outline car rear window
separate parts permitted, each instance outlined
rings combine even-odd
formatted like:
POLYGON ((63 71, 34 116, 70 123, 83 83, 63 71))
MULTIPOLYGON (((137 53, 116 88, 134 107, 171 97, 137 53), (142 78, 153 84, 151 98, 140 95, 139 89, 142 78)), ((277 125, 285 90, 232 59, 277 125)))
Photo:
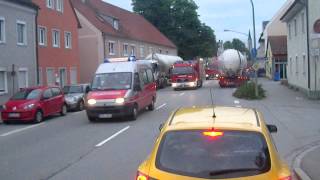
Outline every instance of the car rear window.
POLYGON ((171 173, 192 177, 212 179, 218 178, 222 179, 227 178, 235 178, 251 176, 265 173, 270 170, 270 160, 269 151, 265 140, 262 133, 242 131, 223 131, 223 135, 214 137, 203 134, 207 131, 200 130, 188 131, 171 131, 166 133, 162 139, 157 153, 156 162, 156 167, 161 170, 171 173))

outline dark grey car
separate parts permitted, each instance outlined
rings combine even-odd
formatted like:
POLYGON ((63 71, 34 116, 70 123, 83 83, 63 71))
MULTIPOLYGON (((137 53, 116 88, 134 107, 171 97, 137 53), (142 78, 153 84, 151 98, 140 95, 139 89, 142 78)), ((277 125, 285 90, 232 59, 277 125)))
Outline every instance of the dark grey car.
POLYGON ((68 110, 75 110, 82 111, 84 108, 84 100, 85 96, 89 90, 90 89, 90 85, 88 84, 78 84, 76 85, 72 85, 64 86, 63 91, 65 95, 65 101, 68 107, 68 110))

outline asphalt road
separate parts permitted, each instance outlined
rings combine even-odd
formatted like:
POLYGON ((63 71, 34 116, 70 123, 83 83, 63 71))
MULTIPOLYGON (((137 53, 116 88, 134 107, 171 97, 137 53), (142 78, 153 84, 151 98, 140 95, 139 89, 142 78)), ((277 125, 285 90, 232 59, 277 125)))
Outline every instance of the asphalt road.
POLYGON ((183 106, 211 105, 210 92, 210 88, 213 88, 214 98, 214 104, 219 105, 246 107, 256 107, 267 114, 266 118, 268 122, 280 125, 280 131, 278 135, 274 136, 281 155, 285 158, 287 153, 293 151, 296 147, 291 144, 292 139, 289 128, 277 119, 273 117, 266 106, 252 102, 238 100, 232 97, 233 88, 227 89, 220 89, 216 81, 206 81, 203 88, 197 90, 175 91, 169 88, 158 91, 158 100, 156 104, 156 109, 152 112, 146 111, 141 113, 136 121, 128 121, 124 119, 118 119, 110 120, 94 123, 90 123, 87 119, 85 112, 78 112, 70 113, 64 117, 53 117, 40 124, 24 124, 4 125, 0 124, 0 179, 9 180, 38 180, 43 179, 66 180, 89 180, 93 179, 98 180, 127 180, 134 179, 138 165, 147 157, 159 132, 158 128, 160 124, 166 120, 172 111, 183 106))

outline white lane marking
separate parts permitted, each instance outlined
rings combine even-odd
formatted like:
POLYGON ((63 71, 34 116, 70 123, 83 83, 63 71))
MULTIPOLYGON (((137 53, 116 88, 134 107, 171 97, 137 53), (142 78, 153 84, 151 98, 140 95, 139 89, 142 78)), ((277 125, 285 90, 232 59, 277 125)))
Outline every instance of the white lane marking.
POLYGON ((237 108, 241 108, 243 106, 239 105, 236 105, 237 108))
POLYGON ((158 110, 162 108, 168 104, 165 103, 156 108, 156 110, 158 110))
POLYGON ((43 124, 44 123, 42 123, 34 125, 19 129, 14 130, 0 135, 2 137, 8 136, 13 134, 21 132, 29 129, 37 127, 43 124))
POLYGON ((180 93, 179 96, 182 96, 186 93, 180 93))
POLYGON ((104 145, 106 143, 114 138, 120 134, 124 132, 130 128, 130 126, 128 126, 124 128, 119 131, 108 138, 104 140, 95 146, 96 147, 100 147, 104 145))
POLYGON ((237 100, 234 100, 234 104, 239 104, 241 103, 237 100))

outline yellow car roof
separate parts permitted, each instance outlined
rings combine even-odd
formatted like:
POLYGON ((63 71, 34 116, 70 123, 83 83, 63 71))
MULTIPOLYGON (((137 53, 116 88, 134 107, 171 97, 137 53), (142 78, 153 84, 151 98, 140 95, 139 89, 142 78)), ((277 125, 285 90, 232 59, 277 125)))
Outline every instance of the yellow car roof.
POLYGON ((244 108, 231 107, 215 106, 214 109, 216 118, 213 118, 213 106, 208 106, 206 107, 198 107, 182 108, 177 110, 169 121, 166 131, 173 130, 196 129, 209 129, 213 128, 229 130, 238 130, 257 131, 261 131, 259 116, 256 110, 252 109, 244 108))

